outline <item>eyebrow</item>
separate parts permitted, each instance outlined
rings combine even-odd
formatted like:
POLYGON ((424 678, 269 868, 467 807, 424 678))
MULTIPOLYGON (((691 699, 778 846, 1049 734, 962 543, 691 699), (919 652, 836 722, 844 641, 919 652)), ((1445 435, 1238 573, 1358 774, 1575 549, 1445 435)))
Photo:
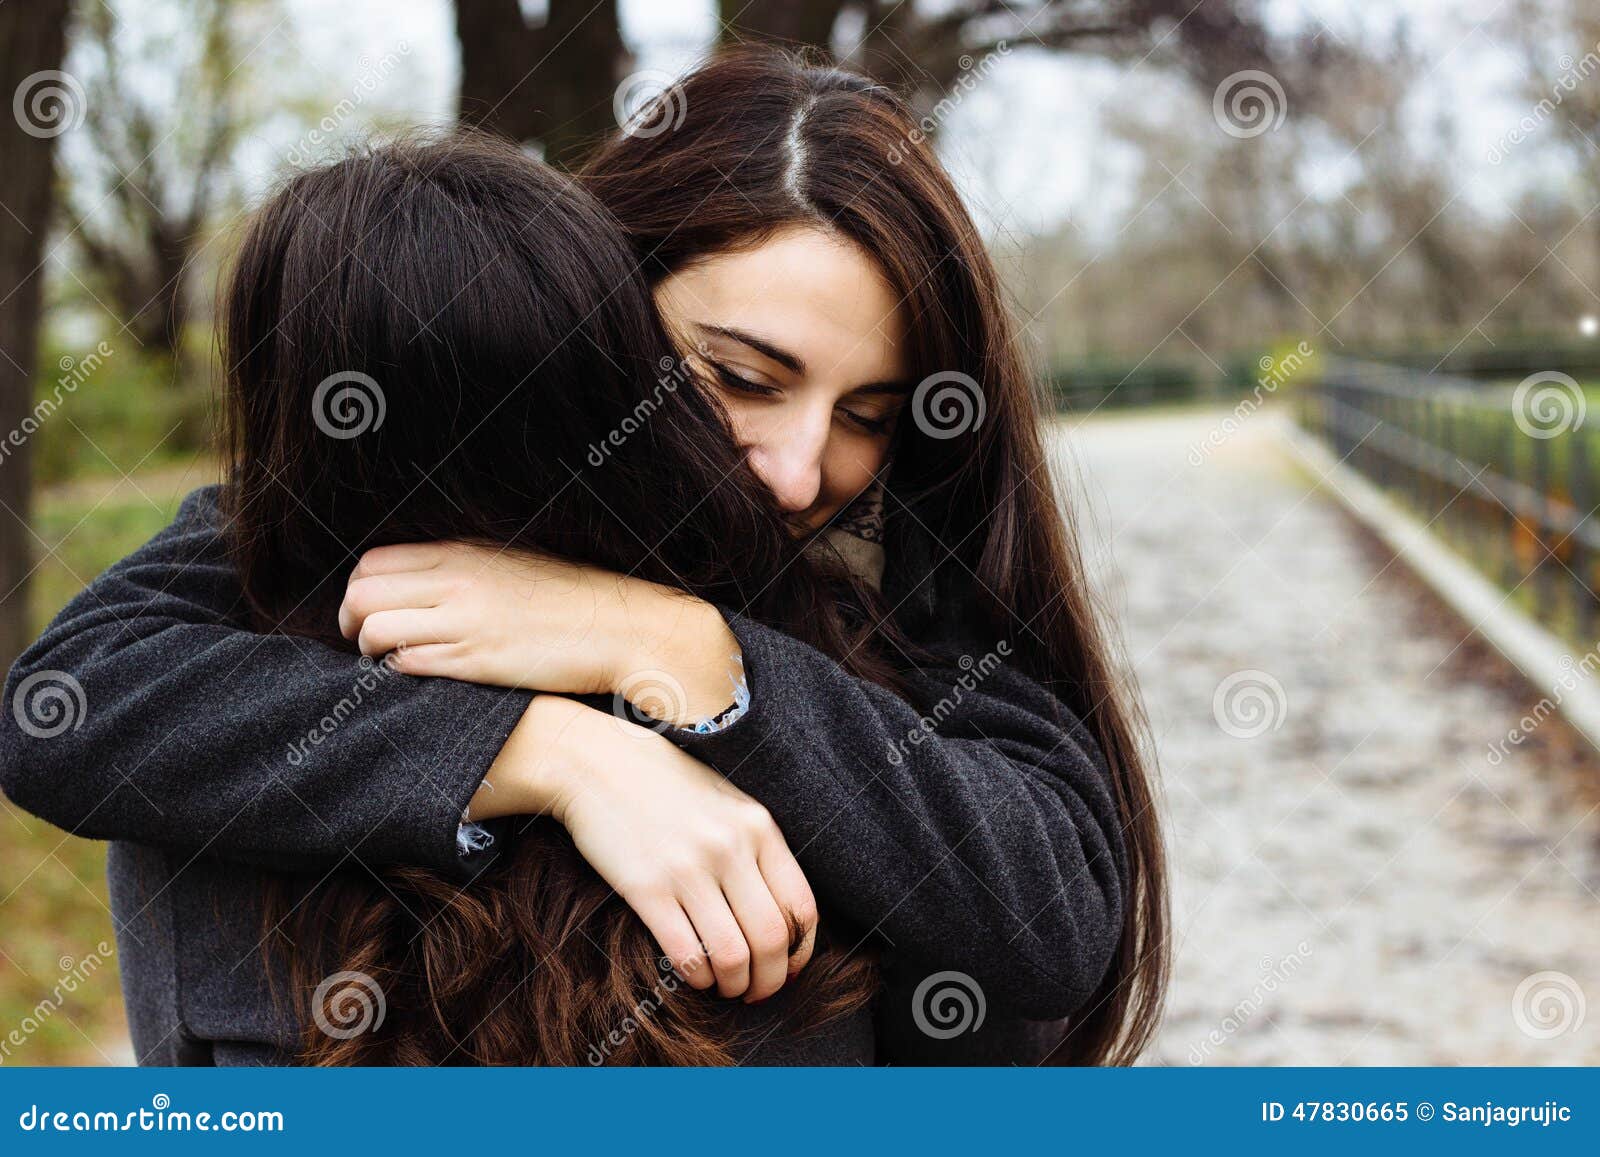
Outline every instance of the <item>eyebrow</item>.
POLYGON ((805 363, 800 357, 754 334, 734 328, 700 323, 697 327, 704 331, 722 336, 743 344, 784 367, 792 373, 803 375, 806 371, 805 363))
MULTIPOLYGON (((798 375, 805 375, 806 363, 797 355, 774 344, 769 340, 750 332, 730 327, 700 323, 696 323, 698 328, 705 332, 725 337, 748 347, 798 375)), ((898 394, 910 392, 911 385, 908 381, 886 380, 863 384, 851 390, 850 394, 898 394)))

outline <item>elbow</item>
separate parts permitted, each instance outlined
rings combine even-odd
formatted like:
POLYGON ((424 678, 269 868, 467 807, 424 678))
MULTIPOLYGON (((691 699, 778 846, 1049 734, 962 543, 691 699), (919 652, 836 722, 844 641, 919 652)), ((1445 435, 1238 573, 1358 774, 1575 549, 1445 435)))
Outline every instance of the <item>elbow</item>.
POLYGON ((19 808, 69 829, 77 817, 61 814, 58 805, 60 771, 73 744, 72 733, 83 725, 87 709, 86 695, 80 682, 65 671, 39 668, 26 654, 13 666, 6 682, 3 717, 0 721, 0 791, 19 808))
POLYGON ((1087 1006, 1101 990, 1117 958, 1123 937, 1124 907, 1114 879, 1109 881, 1085 881, 1078 887, 1064 886, 1054 920, 1045 912, 1019 935, 1021 976, 1016 977, 1010 991, 1010 1011, 1027 1019, 1054 1020, 1074 1015, 1087 1006))
POLYGON ((1047 960, 1033 958, 1027 974, 1011 987, 1005 1010, 1029 1020, 1058 1020, 1074 1015, 1090 1004, 1105 980, 1116 954, 1115 937, 1104 937, 1089 943, 1081 942, 1071 951, 1066 951, 1047 960))

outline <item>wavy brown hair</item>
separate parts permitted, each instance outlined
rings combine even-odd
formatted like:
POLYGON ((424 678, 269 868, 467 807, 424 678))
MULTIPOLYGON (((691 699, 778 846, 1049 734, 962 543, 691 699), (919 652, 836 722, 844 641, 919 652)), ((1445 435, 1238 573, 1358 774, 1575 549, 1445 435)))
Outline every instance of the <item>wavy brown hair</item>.
POLYGON ((1081 557, 1072 506, 1057 495, 1040 438, 1042 405, 984 241, 908 108, 893 92, 852 72, 763 47, 725 52, 660 95, 634 125, 599 148, 579 176, 626 231, 652 285, 702 258, 757 245, 781 228, 821 228, 854 242, 879 265, 907 317, 913 380, 944 373, 944 388, 929 390, 916 421, 902 421, 888 481, 886 592, 895 617, 879 626, 915 636, 917 612, 932 605, 917 588, 974 610, 978 627, 1013 643, 1020 662, 1089 728, 1110 766, 1121 816, 1126 863, 1090 865, 1120 882, 1125 918, 1120 945, 1092 1000, 1075 1015, 1055 1062, 1132 1063, 1157 1028, 1170 969, 1168 895, 1146 722, 1105 611, 1094 599, 1081 557), (916 550, 913 539, 935 543, 931 560, 916 550))
MULTIPOLYGON (((849 613, 858 597, 843 577, 819 574, 790 536, 700 385, 681 373, 629 248, 604 210, 578 186, 506 144, 470 135, 389 144, 292 177, 252 217, 227 284, 222 305, 230 547, 258 628, 306 635, 354 651, 336 632, 336 610, 359 552, 378 545, 452 538, 538 550, 673 586, 714 602, 733 604, 833 655, 857 675, 893 681, 849 613), (617 430, 631 432, 595 467, 587 452, 617 430)), ((269 976, 285 969, 306 1063, 584 1064, 619 1025, 630 1029, 604 1059, 615 1064, 721 1064, 738 1059, 746 1007, 674 984, 643 924, 589 866, 557 823, 536 819, 465 889, 426 869, 342 870, 295 903, 282 881, 267 904, 269 976), (387 1012, 379 1031, 347 1036, 317 1027, 344 1024, 342 1004, 362 994, 318 982, 345 971, 380 987, 387 1012)), ((784 1032, 798 1035, 866 1004, 877 988, 874 960, 819 940, 814 961, 781 992, 784 1032)))

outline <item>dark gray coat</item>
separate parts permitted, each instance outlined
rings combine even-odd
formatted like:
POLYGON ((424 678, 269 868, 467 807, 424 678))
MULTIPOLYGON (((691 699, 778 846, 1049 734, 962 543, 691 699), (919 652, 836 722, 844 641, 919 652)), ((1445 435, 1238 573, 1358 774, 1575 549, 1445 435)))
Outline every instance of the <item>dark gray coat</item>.
MULTIPOLYGON (((389 674, 378 676, 349 655, 304 639, 244 631, 241 590, 223 549, 214 487, 190 495, 171 526, 82 591, 10 671, 0 732, 0 785, 16 804, 77 835, 114 841, 108 865, 125 995, 135 1048, 142 1063, 279 1063, 296 1030, 269 998, 258 944, 264 874, 286 875, 302 887, 335 870, 360 872, 398 864, 427 866, 467 883, 496 853, 461 856, 455 843, 459 817, 530 698, 529 692, 389 674), (84 692, 77 728, 43 738, 19 727, 13 695, 22 680, 48 670, 68 674, 84 692)), ((751 692, 751 710, 727 730, 707 735, 670 732, 676 742, 764 804, 780 825, 829 917, 874 936, 885 948, 889 980, 877 1010, 806 1042, 775 1035, 748 1057, 750 1063, 1037 1063, 1061 1037, 1060 1022, 1086 1001, 1103 979, 1121 933, 1125 853, 1106 764, 1086 729, 1037 684, 994 657, 997 641, 965 638, 941 616, 925 615, 927 646, 941 658, 918 675, 912 703, 849 675, 816 649, 734 614, 751 692), (983 1027, 942 1041, 918 1029, 910 1002, 920 982, 940 971, 962 972, 987 1006, 983 1027)), ((928 584, 887 592, 910 608, 936 602, 928 584)), ((749 1013, 757 1030, 782 1016, 782 994, 749 1013)))

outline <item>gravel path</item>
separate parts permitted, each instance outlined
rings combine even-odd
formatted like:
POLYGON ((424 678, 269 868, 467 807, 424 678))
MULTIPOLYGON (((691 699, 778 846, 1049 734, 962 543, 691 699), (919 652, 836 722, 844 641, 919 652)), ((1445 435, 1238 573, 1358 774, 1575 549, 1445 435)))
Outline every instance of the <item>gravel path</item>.
POLYGON ((1264 410, 1207 453, 1192 450, 1220 426, 1225 410, 1064 422, 1054 443, 1079 507, 1088 561, 1121 623, 1160 754, 1174 883, 1175 975, 1164 1029, 1148 1060, 1169 1064, 1600 1064, 1600 997, 1600 757, 1556 717, 1544 721, 1518 746, 1506 734, 1541 698, 1317 485, 1279 439, 1278 416, 1264 410))

